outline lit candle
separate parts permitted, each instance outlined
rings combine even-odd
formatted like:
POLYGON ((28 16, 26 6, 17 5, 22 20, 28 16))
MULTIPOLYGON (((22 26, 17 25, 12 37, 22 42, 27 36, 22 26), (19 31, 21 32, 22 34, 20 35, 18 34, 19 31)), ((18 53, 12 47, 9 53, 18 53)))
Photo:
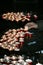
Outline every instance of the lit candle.
POLYGON ((26 34, 24 32, 20 32, 20 38, 24 38, 24 34, 26 34))
POLYGON ((20 48, 20 43, 19 42, 15 42, 17 48, 20 48))
POLYGON ((29 35, 29 32, 27 32, 29 31, 25 32, 25 37, 27 37, 28 39, 29 35))
POLYGON ((16 64, 18 62, 16 61, 11 61, 12 64, 16 64))
POLYGON ((29 37, 31 38, 33 33, 30 33, 29 31, 29 37))
POLYGON ((3 58, 1 58, 0 61, 3 62, 3 58))
POLYGON ((19 40, 20 44, 20 46, 21 48, 24 43, 24 38, 20 38, 19 40))
POLYGON ((29 64, 27 65, 32 65, 32 60, 30 59, 26 59, 26 62, 29 64))
POLYGON ((3 19, 7 19, 7 14, 3 14, 2 17, 3 19))
POLYGON ((41 63, 37 63, 36 65, 43 65, 41 63))
POLYGON ((28 31, 28 26, 25 26, 24 30, 25 32, 28 31))
POLYGON ((35 13, 34 16, 34 17, 36 21, 38 17, 35 13))

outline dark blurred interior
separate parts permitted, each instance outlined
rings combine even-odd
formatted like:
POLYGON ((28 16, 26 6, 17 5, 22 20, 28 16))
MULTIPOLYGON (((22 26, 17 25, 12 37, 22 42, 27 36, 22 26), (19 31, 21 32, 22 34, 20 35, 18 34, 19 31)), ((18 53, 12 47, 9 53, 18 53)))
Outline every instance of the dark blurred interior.
POLYGON ((0 1, 0 14, 4 12, 13 11, 15 12, 20 11, 24 11, 25 13, 31 11, 38 14, 39 16, 40 14, 40 19, 42 19, 43 17, 43 2, 40 0, 6 0, 8 1, 4 0, 5 1, 1 0, 0 1))
MULTIPOLYGON (((8 21, 6 22, 6 20, 2 20, 1 16, 3 13, 6 13, 6 12, 12 12, 13 11, 13 12, 18 12, 19 11, 19 12, 24 12, 24 13, 27 13, 28 12, 36 13, 38 15, 38 19, 41 20, 43 19, 43 3, 42 0, 0 0, 0 38, 2 36, 2 34, 4 34, 5 31, 8 30, 9 28, 13 28, 16 27, 18 25, 17 29, 20 26, 21 26, 20 23, 17 24, 16 22, 15 23, 13 22, 13 23, 8 21), (14 26, 14 25, 16 25, 14 26)), ((40 43, 43 43, 43 40, 42 39, 43 39, 43 36, 42 36, 43 35, 43 31, 38 33, 35 33, 36 34, 39 36, 38 38, 40 38, 38 41, 40 40, 40 43), (41 37, 41 38, 40 37, 41 37), (41 39, 41 40, 40 39, 41 39)), ((9 51, 6 52, 8 55, 9 51), (8 53, 7 53, 8 52, 8 53)), ((3 48, 2 51, 4 54, 5 52, 3 52, 3 48)), ((37 31, 36 32, 37 32, 37 31)), ((42 45, 41 45, 42 46, 42 45)), ((0 51, 1 51, 1 50, 0 51)), ((12 52, 13 53, 13 52, 12 52)), ((2 54, 2 53, 1 54, 2 54)))
POLYGON ((28 11, 32 11, 40 13, 42 13, 42 9, 43 5, 42 7, 43 4, 41 0, 6 0, 8 1, 4 0, 5 1, 1 0, 0 3, 0 10, 1 12, 10 11, 22 11, 27 12, 28 11))
MULTIPOLYGON (((23 11, 26 14, 27 12, 30 12, 30 13, 37 14, 38 15, 38 19, 41 20, 43 19, 43 4, 41 0, 0 0, 0 18, 2 14, 7 12, 12 12, 13 11, 13 12, 18 12, 19 11, 20 12, 21 11, 22 12, 23 11)), ((1 28, 3 28, 4 25, 4 29, 7 26, 5 25, 7 22, 5 23, 3 22, 0 23, 2 25, 1 28)), ((13 23, 11 23, 12 25, 15 25, 13 23)), ((11 24, 7 25, 8 26, 11 24)), ((10 23, 10 22, 9 23, 10 23)))

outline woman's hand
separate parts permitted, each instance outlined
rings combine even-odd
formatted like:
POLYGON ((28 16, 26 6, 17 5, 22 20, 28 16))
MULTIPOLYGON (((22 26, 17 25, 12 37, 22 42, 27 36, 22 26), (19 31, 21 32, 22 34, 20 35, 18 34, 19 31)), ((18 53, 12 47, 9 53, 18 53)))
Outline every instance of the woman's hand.
POLYGON ((33 28, 36 29, 38 28, 38 25, 37 24, 33 22, 30 22, 26 24, 25 27, 26 28, 27 26, 28 30, 33 28))

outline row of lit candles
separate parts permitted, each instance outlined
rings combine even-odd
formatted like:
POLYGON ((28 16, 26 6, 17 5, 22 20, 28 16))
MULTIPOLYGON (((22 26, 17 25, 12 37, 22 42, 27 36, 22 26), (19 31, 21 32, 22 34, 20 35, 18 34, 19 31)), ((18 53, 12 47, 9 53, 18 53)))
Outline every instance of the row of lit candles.
POLYGON ((0 47, 4 47, 2 48, 7 49, 11 51, 12 50, 14 50, 19 51, 22 46, 24 43, 24 38, 27 37, 31 38, 32 34, 33 33, 28 32, 28 28, 26 26, 25 28, 15 29, 10 29, 6 32, 5 33, 1 38, 0 41, 0 47))
POLYGON ((10 64, 14 65, 12 64, 17 65, 32 65, 32 60, 28 58, 24 59, 24 56, 20 55, 15 56, 15 55, 10 56, 4 55, 4 58, 1 58, 0 61, 2 64, 3 62, 10 65, 10 64))
MULTIPOLYGON (((18 13, 11 12, 7 12, 9 13, 4 13, 2 16, 2 18, 7 20, 14 21, 15 20, 17 22, 21 21, 24 22, 25 20, 30 21, 31 17, 30 13, 27 13, 26 15, 22 12, 16 12, 18 13)), ((33 15, 34 19, 37 19, 37 15, 35 14, 33 15)))
MULTIPOLYGON (((25 55, 16 55, 14 54, 9 56, 5 55, 4 56, 3 58, 0 58, 0 65, 33 65, 33 61, 28 57, 30 56, 26 56, 26 57, 25 59, 25 55)), ((43 64, 42 64, 39 62, 37 62, 36 65, 43 65, 43 64)))

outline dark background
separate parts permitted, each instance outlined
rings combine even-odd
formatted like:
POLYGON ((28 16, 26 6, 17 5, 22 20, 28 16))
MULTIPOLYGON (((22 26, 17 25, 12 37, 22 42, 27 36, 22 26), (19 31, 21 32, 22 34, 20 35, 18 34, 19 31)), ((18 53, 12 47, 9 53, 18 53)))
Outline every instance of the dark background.
POLYGON ((42 0, 0 0, 0 13, 10 11, 22 11, 26 12, 31 11, 39 13, 37 14, 42 14, 43 12, 43 4, 42 0))
MULTIPOLYGON (((9 28, 14 28, 14 27, 17 27, 17 25, 18 25, 18 27, 21 26, 20 23, 17 24, 17 23, 15 23, 14 22, 13 23, 9 21, 4 20, 1 18, 1 16, 3 13, 6 13, 6 12, 12 12, 13 11, 13 12, 18 12, 19 11, 19 12, 21 11, 22 12, 23 11, 24 13, 27 13, 28 12, 36 13, 37 14, 40 21, 41 19, 43 19, 43 3, 42 0, 0 0, 0 38, 4 34, 5 31, 7 31, 9 28), (18 24, 19 24, 19 25, 18 24)), ((43 39, 42 34, 43 34, 43 32, 39 32, 39 33, 37 33, 39 37, 38 38, 40 38, 40 39, 37 39, 40 43, 43 43, 43 40, 42 39, 43 39), (40 41, 39 40, 40 40, 40 41)), ((3 53, 4 54, 4 53, 7 53, 7 54, 11 52, 5 50, 3 51, 3 49, 1 48, 2 50, 0 50, 0 54, 2 54, 3 53), (7 52, 9 52, 7 53, 7 52), (6 52, 5 52, 6 51, 6 52)), ((43 47, 43 46, 42 46, 43 47)), ((36 47, 37 48, 37 47, 36 47)))
MULTIPOLYGON (((17 24, 10 22, 10 21, 6 21, 6 20, 4 20, 1 18, 1 16, 3 13, 12 12, 13 11, 13 12, 18 12, 19 11, 20 12, 21 11, 21 12, 27 13, 27 12, 32 12, 33 14, 37 14, 38 15, 38 18, 39 20, 43 19, 43 3, 42 0, 0 0, 0 28, 3 31, 3 30, 6 30, 10 28, 13 28, 13 26, 17 27, 17 24)), ((21 26, 21 25, 18 25, 18 27, 21 26)), ((22 25, 24 25, 22 24, 22 25)), ((19 24, 19 23, 18 23, 19 24)), ((0 31, 1 32, 1 31, 0 31)), ((2 33, 3 33, 3 32, 2 33)))

